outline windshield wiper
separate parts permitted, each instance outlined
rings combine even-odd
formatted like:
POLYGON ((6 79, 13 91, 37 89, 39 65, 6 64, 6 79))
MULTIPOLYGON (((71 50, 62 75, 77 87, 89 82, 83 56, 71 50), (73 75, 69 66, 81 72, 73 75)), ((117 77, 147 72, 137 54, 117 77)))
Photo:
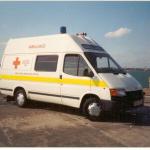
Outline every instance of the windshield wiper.
POLYGON ((113 74, 122 74, 126 75, 126 72, 123 70, 113 70, 113 74))
POLYGON ((121 72, 116 71, 118 70, 114 71, 114 69, 112 73, 116 75, 117 75, 121 72))

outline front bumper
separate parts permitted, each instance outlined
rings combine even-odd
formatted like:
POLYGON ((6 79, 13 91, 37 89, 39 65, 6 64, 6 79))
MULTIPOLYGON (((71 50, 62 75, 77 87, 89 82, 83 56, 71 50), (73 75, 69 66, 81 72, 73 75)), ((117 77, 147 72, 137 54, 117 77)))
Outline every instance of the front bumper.
POLYGON ((103 100, 102 101, 102 107, 104 111, 126 111, 140 107, 144 105, 144 95, 142 90, 137 90, 139 91, 134 91, 126 92, 126 96, 122 97, 111 97, 111 101, 103 100))

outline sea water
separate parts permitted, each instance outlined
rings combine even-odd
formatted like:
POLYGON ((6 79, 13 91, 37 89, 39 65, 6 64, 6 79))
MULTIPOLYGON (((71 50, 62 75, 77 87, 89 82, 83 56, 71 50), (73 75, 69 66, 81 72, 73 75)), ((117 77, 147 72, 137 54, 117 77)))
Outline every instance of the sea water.
POLYGON ((133 76, 140 82, 143 87, 144 88, 148 88, 149 86, 150 71, 150 70, 146 71, 142 70, 131 70, 126 72, 130 73, 132 76, 133 76))

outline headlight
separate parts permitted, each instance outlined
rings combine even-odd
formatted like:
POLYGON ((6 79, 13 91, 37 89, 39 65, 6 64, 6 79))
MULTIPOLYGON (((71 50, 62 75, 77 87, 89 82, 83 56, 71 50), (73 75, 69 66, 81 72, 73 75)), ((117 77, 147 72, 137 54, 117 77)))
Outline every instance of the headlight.
POLYGON ((126 96, 126 94, 125 89, 110 89, 110 92, 111 96, 126 96))

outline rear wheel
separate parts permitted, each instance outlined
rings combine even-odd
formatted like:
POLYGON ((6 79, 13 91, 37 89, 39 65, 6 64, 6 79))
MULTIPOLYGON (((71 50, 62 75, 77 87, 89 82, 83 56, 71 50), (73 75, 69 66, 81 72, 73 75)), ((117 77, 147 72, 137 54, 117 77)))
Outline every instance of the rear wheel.
POLYGON ((21 107, 25 107, 27 104, 27 99, 25 91, 22 89, 20 89, 16 91, 14 96, 15 98, 15 100, 18 106, 21 107))
POLYGON ((94 97, 89 97, 91 98, 87 98, 83 105, 82 110, 83 114, 91 120, 98 120, 100 117, 102 113, 102 109, 100 101, 96 98, 94 97))

